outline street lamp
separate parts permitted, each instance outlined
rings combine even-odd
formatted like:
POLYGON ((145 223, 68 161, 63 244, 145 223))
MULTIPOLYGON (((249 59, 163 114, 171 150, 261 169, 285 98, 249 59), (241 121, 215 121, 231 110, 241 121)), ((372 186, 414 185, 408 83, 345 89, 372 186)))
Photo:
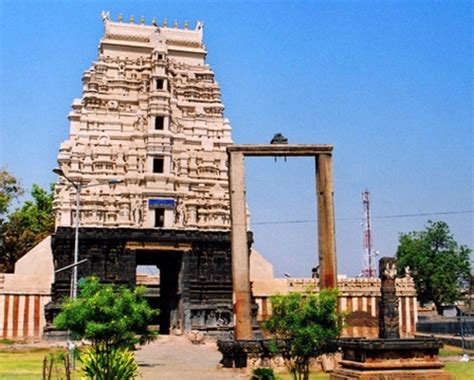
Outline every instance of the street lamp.
MULTIPOLYGON (((72 299, 77 299, 77 267, 88 260, 84 260, 78 261, 79 241, 80 213, 80 194, 82 189, 84 188, 102 185, 103 183, 88 184, 84 185, 80 182, 75 182, 68 177, 63 171, 62 169, 56 168, 52 172, 68 181, 76 190, 76 220, 75 231, 74 254, 74 260, 72 264, 62 268, 55 273, 72 268, 73 272, 71 288, 71 295, 72 299)), ((72 368, 75 369, 75 346, 74 342, 68 339, 68 347, 71 352, 72 364, 72 368)), ((123 182, 123 180, 118 180, 116 179, 107 181, 108 184, 115 184, 123 182)))
MULTIPOLYGON (((71 288, 72 288, 71 295, 73 300, 77 298, 77 274, 79 243, 80 212, 80 194, 82 189, 89 187, 98 186, 104 183, 100 183, 88 184, 84 185, 80 182, 75 182, 68 177, 63 171, 62 169, 56 168, 52 172, 68 181, 76 190, 76 221, 75 230, 74 253, 74 260, 72 266, 73 272, 71 288)), ((123 182, 123 180, 112 179, 107 181, 108 184, 115 184, 123 182)))

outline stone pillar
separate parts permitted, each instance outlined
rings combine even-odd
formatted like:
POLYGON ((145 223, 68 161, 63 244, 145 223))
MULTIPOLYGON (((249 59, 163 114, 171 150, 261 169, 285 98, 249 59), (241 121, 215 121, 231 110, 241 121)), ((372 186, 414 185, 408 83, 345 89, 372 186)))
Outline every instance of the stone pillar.
POLYGON ((335 239, 335 228, 334 215, 333 192, 332 165, 332 158, 330 154, 318 154, 316 157, 316 178, 318 225, 319 253, 319 274, 321 288, 333 288, 337 287, 337 273, 336 262, 335 239))
POLYGON ((396 268, 396 259, 391 257, 382 257, 379 262, 379 275, 381 279, 381 293, 379 321, 379 337, 383 339, 399 339, 400 337, 399 319, 398 302, 398 298, 396 294, 396 283, 395 285, 397 271, 396 268))
POLYGON ((233 281, 235 322, 234 335, 235 340, 248 340, 252 339, 252 324, 251 301, 251 294, 249 272, 249 255, 246 220, 245 189, 244 164, 244 154, 237 152, 229 154, 229 176, 231 199, 231 231, 232 253, 232 275, 233 281))

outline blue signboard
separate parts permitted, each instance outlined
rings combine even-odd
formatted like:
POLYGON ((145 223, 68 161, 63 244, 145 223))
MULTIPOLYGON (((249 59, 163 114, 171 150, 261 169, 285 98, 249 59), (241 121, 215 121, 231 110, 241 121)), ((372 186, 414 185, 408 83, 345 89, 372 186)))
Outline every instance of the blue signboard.
POLYGON ((148 207, 151 208, 159 208, 174 209, 175 205, 175 201, 174 199, 164 198, 153 198, 148 200, 148 207))

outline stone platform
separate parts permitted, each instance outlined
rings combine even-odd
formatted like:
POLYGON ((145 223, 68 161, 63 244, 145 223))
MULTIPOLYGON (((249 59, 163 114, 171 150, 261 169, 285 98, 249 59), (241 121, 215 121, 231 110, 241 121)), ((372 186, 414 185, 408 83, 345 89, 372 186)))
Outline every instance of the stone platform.
POLYGON ((396 380, 405 380, 409 379, 414 380, 453 380, 452 376, 441 370, 390 370, 381 372, 377 370, 365 371, 345 369, 339 369, 332 373, 330 379, 333 380, 396 380))
POLYGON ((432 338, 425 339, 375 339, 371 340, 359 339, 340 339, 338 344, 342 351, 342 357, 339 368, 331 374, 330 380, 350 380, 354 379, 373 380, 385 379, 390 380, 413 379, 422 380, 426 379, 449 380, 453 378, 442 370, 443 365, 437 356, 442 343, 432 338))

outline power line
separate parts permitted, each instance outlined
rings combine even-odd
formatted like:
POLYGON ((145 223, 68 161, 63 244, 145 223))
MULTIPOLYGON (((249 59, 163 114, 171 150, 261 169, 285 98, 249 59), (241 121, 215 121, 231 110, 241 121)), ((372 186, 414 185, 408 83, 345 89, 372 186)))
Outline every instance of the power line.
MULTIPOLYGON (((373 219, 391 219, 411 217, 431 216, 444 215, 452 215, 469 214, 473 214, 474 210, 466 210, 464 211, 455 211, 433 212, 418 213, 404 214, 384 215, 376 216, 372 216, 373 219)), ((317 219, 307 219, 305 220, 293 220, 273 221, 269 221, 251 222, 250 225, 267 225, 290 224, 296 224, 315 223, 317 219)), ((356 220, 360 221, 363 217, 348 217, 346 218, 336 218, 337 221, 349 221, 356 220)))

